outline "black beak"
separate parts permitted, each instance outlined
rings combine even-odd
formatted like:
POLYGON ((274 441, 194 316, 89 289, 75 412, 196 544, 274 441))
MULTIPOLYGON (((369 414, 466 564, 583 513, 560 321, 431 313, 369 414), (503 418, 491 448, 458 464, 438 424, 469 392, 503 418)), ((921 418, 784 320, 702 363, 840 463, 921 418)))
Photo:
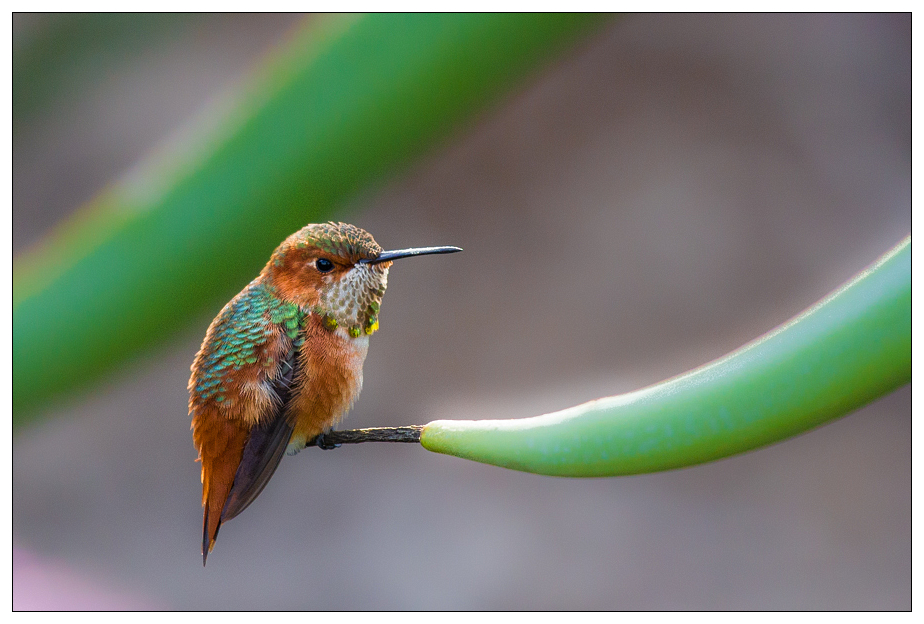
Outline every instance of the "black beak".
POLYGON ((366 264, 377 264, 383 262, 390 261, 402 258, 422 255, 454 253, 462 250, 461 248, 452 246, 443 246, 441 247, 434 247, 414 248, 382 252, 377 258, 360 260, 359 263, 366 264))

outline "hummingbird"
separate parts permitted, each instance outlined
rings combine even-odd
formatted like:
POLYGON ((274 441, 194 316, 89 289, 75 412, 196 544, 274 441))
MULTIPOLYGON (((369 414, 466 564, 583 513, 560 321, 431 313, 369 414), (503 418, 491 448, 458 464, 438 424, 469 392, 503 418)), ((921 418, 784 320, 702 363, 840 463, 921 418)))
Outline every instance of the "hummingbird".
POLYGON ((215 543, 220 526, 246 509, 267 485, 285 453, 292 455, 311 443, 329 449, 323 438, 348 412, 362 388, 362 371, 370 336, 380 327, 378 318, 390 268, 394 260, 421 255, 459 252, 461 248, 449 246, 383 251, 370 234, 354 225, 330 222, 308 225, 288 237, 277 247, 258 276, 226 304, 211 323, 191 368, 189 410, 194 443, 199 455, 203 493, 203 566, 215 543))

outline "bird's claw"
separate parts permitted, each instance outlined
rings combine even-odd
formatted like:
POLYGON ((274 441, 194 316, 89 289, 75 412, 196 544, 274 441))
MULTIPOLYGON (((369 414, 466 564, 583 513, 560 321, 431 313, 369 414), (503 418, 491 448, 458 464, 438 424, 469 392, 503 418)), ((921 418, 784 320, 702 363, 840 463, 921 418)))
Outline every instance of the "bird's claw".
POLYGON ((315 445, 320 448, 324 450, 329 450, 338 448, 342 445, 338 443, 331 443, 326 441, 326 435, 323 433, 319 434, 315 440, 315 445))

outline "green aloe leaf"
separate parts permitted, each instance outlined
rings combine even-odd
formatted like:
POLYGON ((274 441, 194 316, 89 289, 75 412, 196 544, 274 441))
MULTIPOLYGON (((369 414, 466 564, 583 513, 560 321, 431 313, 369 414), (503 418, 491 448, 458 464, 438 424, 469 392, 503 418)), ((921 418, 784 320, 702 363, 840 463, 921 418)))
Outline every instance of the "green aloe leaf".
POLYGON ((307 223, 327 220, 348 197, 397 170, 518 83, 540 63, 602 22, 601 16, 556 14, 386 14, 317 19, 292 37, 267 63, 221 114, 205 121, 181 144, 170 146, 108 189, 35 248, 14 260, 13 387, 14 424, 21 424, 38 405, 100 375, 173 333, 194 315, 221 305, 243 282, 253 277, 280 240, 307 223))
POLYGON ((870 267, 819 303, 782 326, 721 359, 683 375, 632 393, 601 399, 551 414, 518 420, 434 421, 424 427, 420 443, 429 450, 518 470, 556 476, 591 477, 645 473, 684 467, 718 459, 783 440, 843 415, 911 381, 911 248, 909 236, 870 267))

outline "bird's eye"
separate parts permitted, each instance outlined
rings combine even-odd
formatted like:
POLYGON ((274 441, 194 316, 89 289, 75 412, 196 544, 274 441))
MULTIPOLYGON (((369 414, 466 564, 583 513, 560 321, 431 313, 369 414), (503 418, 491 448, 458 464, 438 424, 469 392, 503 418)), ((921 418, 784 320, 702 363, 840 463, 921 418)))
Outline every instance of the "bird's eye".
POLYGON ((318 271, 322 273, 330 272, 334 268, 334 264, 329 260, 324 258, 320 258, 316 260, 315 265, 318 271))

